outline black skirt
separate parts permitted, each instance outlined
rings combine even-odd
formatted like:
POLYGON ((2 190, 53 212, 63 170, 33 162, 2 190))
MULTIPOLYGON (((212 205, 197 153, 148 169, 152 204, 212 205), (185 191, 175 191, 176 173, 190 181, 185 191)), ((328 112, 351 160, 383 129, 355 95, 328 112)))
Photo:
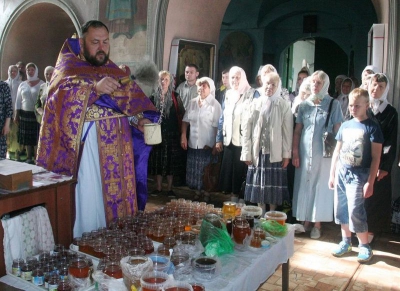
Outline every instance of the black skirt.
POLYGON ((18 143, 22 145, 31 146, 37 146, 39 130, 39 125, 36 119, 35 113, 32 111, 28 111, 20 110, 19 120, 18 143))
POLYGON ((222 161, 220 174, 219 185, 220 191, 227 193, 240 194, 242 185, 246 178, 247 166, 243 161, 240 161, 242 147, 234 146, 232 143, 228 146, 224 146, 223 156, 222 161))

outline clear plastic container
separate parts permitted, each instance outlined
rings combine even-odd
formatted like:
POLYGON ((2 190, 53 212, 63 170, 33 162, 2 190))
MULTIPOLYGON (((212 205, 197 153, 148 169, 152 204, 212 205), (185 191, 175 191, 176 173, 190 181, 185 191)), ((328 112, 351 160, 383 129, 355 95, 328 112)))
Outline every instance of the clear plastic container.
POLYGON ((265 218, 268 220, 274 220, 278 222, 279 224, 284 225, 286 225, 285 224, 287 217, 286 213, 278 211, 269 211, 265 213, 265 218))
POLYGON ((142 291, 160 290, 162 288, 168 283, 169 279, 169 277, 167 273, 156 271, 150 271, 152 272, 147 272, 143 274, 140 280, 142 291))
POLYGON ((192 264, 194 278, 201 281, 206 281, 211 280, 215 278, 220 274, 221 270, 221 264, 218 258, 214 257, 210 257, 205 256, 195 259, 192 264))

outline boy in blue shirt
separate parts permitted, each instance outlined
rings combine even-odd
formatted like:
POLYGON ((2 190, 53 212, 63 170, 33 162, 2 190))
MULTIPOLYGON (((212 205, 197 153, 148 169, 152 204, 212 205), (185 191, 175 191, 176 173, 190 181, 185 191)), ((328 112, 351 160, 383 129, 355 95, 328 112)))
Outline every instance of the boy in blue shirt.
POLYGON ((337 144, 332 159, 329 183, 329 188, 335 190, 334 207, 335 223, 341 225, 342 240, 336 248, 332 251, 332 255, 339 257, 352 251, 351 238, 351 232, 355 232, 359 241, 359 247, 358 262, 363 263, 367 262, 372 258, 373 254, 368 242, 368 229, 366 212, 364 206, 364 200, 373 195, 373 188, 379 165, 383 140, 383 136, 378 124, 367 117, 367 110, 369 106, 369 96, 367 91, 360 88, 352 90, 349 96, 349 111, 354 118, 343 123, 340 128, 336 136, 337 144))

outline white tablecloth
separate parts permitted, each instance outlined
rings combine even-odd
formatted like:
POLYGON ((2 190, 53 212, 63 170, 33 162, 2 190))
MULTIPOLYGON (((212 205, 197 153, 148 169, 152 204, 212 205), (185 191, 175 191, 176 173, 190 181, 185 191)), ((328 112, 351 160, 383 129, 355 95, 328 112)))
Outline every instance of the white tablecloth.
MULTIPOLYGON (((283 238, 279 239, 277 243, 267 250, 259 249, 254 251, 248 250, 241 252, 235 250, 234 254, 225 255, 220 258, 222 266, 221 274, 216 278, 209 282, 200 282, 205 285, 207 291, 246 291, 257 290, 261 283, 265 282, 275 271, 280 264, 287 262, 294 252, 294 227, 289 226, 287 235, 283 238)), ((14 287, 28 291, 43 290, 42 288, 34 287, 31 283, 25 282, 20 279, 10 275, 7 275, 0 278, 0 281, 14 287)), ((87 290, 94 290, 93 286, 87 290)))
POLYGON ((232 254, 222 256, 220 258, 222 265, 222 270, 220 276, 209 282, 201 282, 205 286, 207 291, 244 291, 257 290, 261 283, 265 282, 275 271, 280 264, 287 262, 294 252, 294 227, 289 226, 287 235, 281 239, 275 244, 267 250, 260 249, 255 251, 248 250, 243 252, 236 251, 232 254))

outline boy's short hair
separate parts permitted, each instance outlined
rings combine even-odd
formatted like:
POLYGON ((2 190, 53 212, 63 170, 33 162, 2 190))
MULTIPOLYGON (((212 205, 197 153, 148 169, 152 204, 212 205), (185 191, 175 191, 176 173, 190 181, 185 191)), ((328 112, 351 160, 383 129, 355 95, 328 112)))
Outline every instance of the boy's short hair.
POLYGON ((364 98, 364 99, 368 104, 369 102, 369 95, 367 90, 360 88, 355 88, 355 89, 351 91, 349 95, 349 99, 351 98, 355 100, 358 100, 360 98, 364 98))
POLYGON ((222 71, 222 75, 229 73, 229 69, 225 69, 222 71))

